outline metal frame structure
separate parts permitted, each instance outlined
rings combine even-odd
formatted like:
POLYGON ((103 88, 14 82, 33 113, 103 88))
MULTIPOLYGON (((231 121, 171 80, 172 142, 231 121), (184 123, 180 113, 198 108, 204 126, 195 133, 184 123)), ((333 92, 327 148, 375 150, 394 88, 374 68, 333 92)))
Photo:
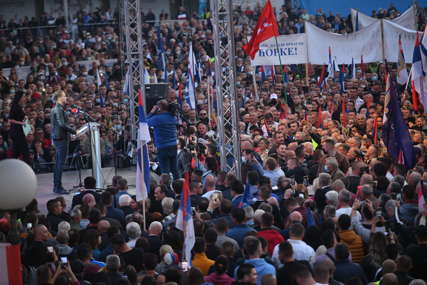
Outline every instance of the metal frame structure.
POLYGON ((218 126, 218 145, 220 150, 221 166, 222 170, 233 172, 241 180, 241 166, 240 135, 238 118, 238 103, 236 91, 235 47, 234 34, 232 0, 217 0, 210 1, 212 14, 212 20, 214 44, 216 93, 218 126))
MULTIPOLYGON (((130 124, 132 141, 137 139, 138 112, 136 110, 138 104, 138 89, 141 89, 142 95, 145 93, 144 78, 143 80, 144 72, 143 39, 142 34, 142 19, 141 0, 123 0, 122 11, 124 21, 121 23, 124 43, 124 47, 123 47, 125 58, 125 70, 129 75, 129 84, 130 124)), ((143 96, 144 105, 145 107, 145 95, 143 96)))

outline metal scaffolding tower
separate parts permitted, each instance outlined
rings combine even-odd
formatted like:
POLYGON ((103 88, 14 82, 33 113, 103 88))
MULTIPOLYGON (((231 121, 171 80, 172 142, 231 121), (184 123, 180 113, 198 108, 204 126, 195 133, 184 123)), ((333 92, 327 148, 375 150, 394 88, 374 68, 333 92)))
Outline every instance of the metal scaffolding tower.
POLYGON ((238 102, 236 93, 235 48, 232 6, 232 0, 217 0, 215 1, 210 1, 212 14, 212 21, 214 36, 215 70, 216 92, 218 127, 218 143, 220 150, 221 166, 222 170, 233 172, 240 180, 241 176, 241 164, 240 141, 240 135, 238 119, 238 102))
MULTIPOLYGON (((123 49, 125 57, 125 74, 127 71, 129 78, 129 90, 130 124, 132 140, 136 140, 138 120, 138 112, 136 112, 136 108, 138 105, 138 89, 141 89, 143 95, 145 91, 144 80, 143 81, 144 69, 143 42, 142 31, 142 21, 141 0, 124 0, 121 9, 122 19, 125 20, 121 23, 124 44, 123 49)), ((145 102, 145 96, 143 96, 144 104, 145 102)))

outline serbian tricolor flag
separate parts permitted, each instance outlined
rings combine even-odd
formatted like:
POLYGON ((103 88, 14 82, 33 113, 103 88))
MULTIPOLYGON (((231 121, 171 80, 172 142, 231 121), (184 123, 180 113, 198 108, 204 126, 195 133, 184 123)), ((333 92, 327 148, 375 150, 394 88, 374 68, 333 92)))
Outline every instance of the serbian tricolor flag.
POLYGON ((423 62, 423 58, 427 58, 427 42, 425 34, 420 44, 420 42, 418 33, 416 33, 416 40, 413 54, 412 77, 413 85, 415 89, 419 96, 420 103, 424 106, 424 113, 427 113, 427 77, 424 64, 427 64, 427 59, 423 62))
POLYGON ((185 171, 184 176, 184 180, 183 189, 181 197, 180 204, 177 215, 176 224, 176 228, 184 232, 184 244, 183 248, 182 261, 185 261, 191 264, 191 251, 195 243, 195 238, 194 225, 192 215, 192 210, 190 197, 189 190, 189 173, 185 171))
POLYGON ((8 243, 0 243, 0 285, 23 285, 22 273, 22 269, 20 249, 20 245, 12 245, 8 243))
POLYGON ((326 84, 325 78, 326 74, 326 66, 324 65, 322 65, 322 67, 320 75, 318 79, 318 80, 317 84, 320 89, 324 89, 323 88, 326 84))
POLYGON ((250 40, 243 48, 247 55, 254 59, 256 54, 259 49, 260 43, 270 38, 279 36, 278 25, 276 19, 270 0, 267 0, 253 32, 250 40))
POLYGON ((148 148, 147 144, 151 139, 145 115, 143 101, 141 91, 139 88, 138 93, 138 103, 139 125, 138 133, 137 148, 136 187, 136 200, 139 201, 148 199, 148 195, 150 188, 150 176, 149 161, 148 148))

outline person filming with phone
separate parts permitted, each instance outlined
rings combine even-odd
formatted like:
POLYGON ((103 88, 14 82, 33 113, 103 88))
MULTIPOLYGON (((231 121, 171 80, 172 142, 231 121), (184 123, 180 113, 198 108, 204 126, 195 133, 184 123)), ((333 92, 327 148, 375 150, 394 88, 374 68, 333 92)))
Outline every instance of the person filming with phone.
POLYGON ((152 109, 148 116, 147 120, 149 127, 152 127, 154 131, 154 143, 157 149, 158 157, 161 173, 166 173, 167 174, 172 173, 174 179, 178 179, 177 168, 177 121, 173 111, 171 108, 169 103, 165 100, 160 100, 152 109))

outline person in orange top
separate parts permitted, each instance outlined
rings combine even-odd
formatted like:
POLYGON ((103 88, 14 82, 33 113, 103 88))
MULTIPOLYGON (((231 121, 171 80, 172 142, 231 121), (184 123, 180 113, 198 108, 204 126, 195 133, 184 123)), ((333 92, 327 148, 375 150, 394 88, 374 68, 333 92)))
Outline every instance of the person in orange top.
POLYGON ((193 253, 192 266, 197 268, 202 272, 204 276, 208 275, 210 267, 214 265, 215 261, 210 259, 207 257, 205 252, 206 246, 204 239, 199 237, 198 239, 197 237, 193 248, 193 253))
POLYGON ((360 263, 364 255, 363 242, 361 237, 354 232, 356 231, 350 230, 351 222, 350 216, 343 214, 339 217, 338 222, 339 231, 338 235, 341 241, 347 245, 351 253, 352 259, 353 262, 360 263))

